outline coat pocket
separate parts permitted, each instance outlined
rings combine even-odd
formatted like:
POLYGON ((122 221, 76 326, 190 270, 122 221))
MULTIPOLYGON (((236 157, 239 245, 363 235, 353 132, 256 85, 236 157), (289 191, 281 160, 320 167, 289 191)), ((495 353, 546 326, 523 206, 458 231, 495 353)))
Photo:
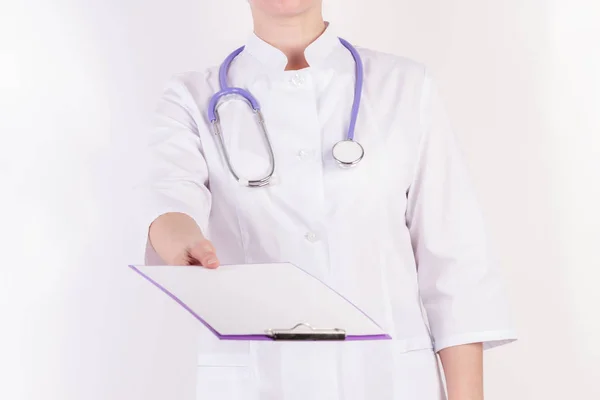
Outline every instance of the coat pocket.
POLYGON ((201 400, 207 399, 214 400, 257 400, 256 380, 252 368, 248 367, 216 366, 200 366, 197 368, 196 399, 201 400))
POLYGON ((198 367, 245 367, 251 364, 250 355, 250 343, 247 341, 239 341, 221 340, 207 330, 203 330, 199 337, 197 363, 198 367))

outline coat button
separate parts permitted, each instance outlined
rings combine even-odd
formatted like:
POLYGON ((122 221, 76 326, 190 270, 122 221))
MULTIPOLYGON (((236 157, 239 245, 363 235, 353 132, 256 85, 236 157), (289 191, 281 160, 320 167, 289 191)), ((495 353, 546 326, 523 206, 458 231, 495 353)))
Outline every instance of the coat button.
POLYGON ((290 79, 290 82, 293 86, 298 87, 298 88, 303 86, 305 82, 305 80, 303 76, 297 73, 290 79))
POLYGON ((313 232, 309 232, 305 234, 305 239, 310 242, 313 243, 317 242, 319 240, 317 235, 313 232))
POLYGON ((297 156, 300 160, 306 160, 310 155, 310 151, 302 149, 298 151, 297 156))

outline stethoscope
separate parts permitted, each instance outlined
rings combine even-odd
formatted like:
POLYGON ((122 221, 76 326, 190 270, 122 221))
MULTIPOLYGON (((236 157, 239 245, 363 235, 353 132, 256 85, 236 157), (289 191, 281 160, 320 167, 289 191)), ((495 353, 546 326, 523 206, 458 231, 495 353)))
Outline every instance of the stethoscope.
MULTIPOLYGON (((208 116, 214 134, 217 138, 228 168, 235 179, 239 182, 250 187, 262 187, 268 185, 272 180, 275 170, 275 158, 263 115, 258 101, 249 91, 236 87, 230 87, 227 82, 227 73, 232 62, 244 49, 244 45, 230 54, 224 61, 219 70, 219 81, 221 90, 211 97, 208 107, 208 116), (226 96, 240 96, 248 103, 257 117, 259 125, 266 142, 269 156, 269 168, 267 174, 262 178, 255 180, 247 180, 240 178, 232 164, 223 139, 222 130, 218 113, 218 109, 222 103, 221 99, 226 96)), ((356 75, 354 93, 354 99, 351 112, 350 122, 346 138, 333 145, 332 155, 340 167, 347 168, 354 166, 360 162, 364 156, 364 149, 354 138, 356 124, 362 95, 363 77, 363 65, 358 51, 346 40, 339 38, 340 42, 349 50, 355 60, 356 70, 356 75)))

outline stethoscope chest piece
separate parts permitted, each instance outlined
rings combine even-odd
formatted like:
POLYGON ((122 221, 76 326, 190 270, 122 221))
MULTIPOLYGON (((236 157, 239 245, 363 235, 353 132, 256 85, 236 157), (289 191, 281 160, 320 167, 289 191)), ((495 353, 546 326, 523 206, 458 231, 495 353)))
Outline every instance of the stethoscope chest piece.
POLYGON ((364 150, 362 146, 357 142, 353 140, 342 140, 334 145, 332 151, 333 157, 341 168, 349 168, 354 166, 360 162, 364 156, 364 150))

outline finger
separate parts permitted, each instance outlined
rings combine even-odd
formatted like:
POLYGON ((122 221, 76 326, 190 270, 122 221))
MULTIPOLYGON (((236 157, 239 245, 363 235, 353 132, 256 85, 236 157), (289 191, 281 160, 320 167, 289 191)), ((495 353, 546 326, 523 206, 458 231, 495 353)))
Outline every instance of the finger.
POLYGON ((189 254, 191 259, 196 260, 195 265, 200 265, 211 269, 219 267, 219 260, 218 260, 214 246, 207 239, 189 249, 189 254))

